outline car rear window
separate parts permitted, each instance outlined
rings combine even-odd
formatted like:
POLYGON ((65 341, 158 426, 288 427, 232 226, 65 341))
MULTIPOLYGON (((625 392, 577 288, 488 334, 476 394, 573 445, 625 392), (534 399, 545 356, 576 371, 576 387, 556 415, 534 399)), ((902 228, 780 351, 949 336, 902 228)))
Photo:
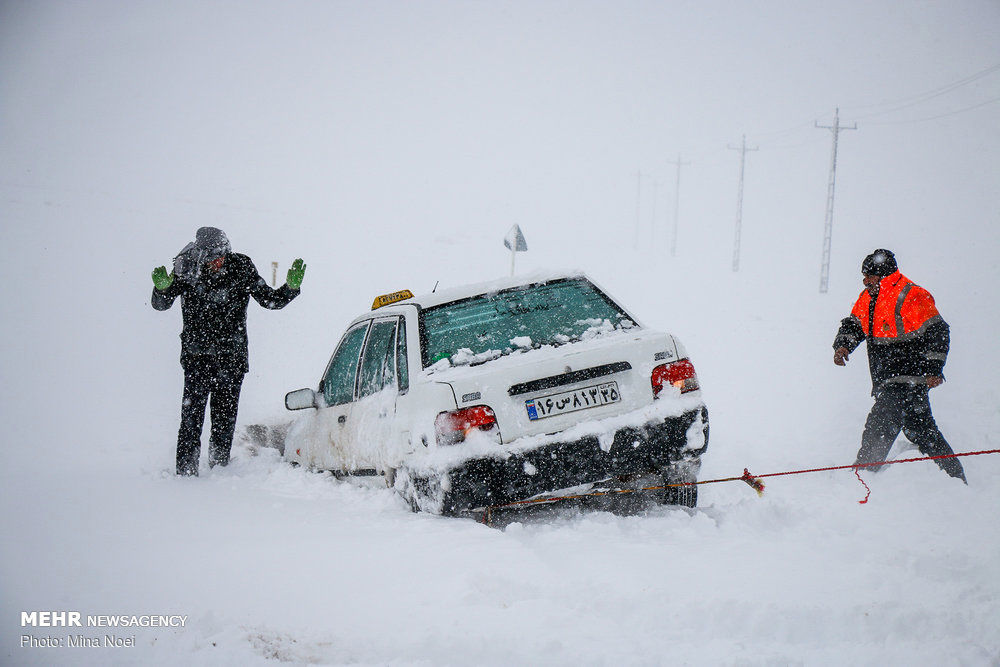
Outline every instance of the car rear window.
POLYGON ((567 279, 504 290, 424 309, 421 315, 424 366, 429 366, 446 359, 453 365, 482 363, 516 351, 548 345, 560 345, 594 337, 616 329, 633 327, 634 323, 624 311, 585 279, 567 279))

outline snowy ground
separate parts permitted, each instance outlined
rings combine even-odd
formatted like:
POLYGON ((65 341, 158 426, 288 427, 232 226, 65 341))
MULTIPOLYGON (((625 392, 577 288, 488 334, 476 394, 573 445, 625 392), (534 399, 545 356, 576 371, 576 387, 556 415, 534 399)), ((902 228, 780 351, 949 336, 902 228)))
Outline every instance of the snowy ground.
POLYGON ((925 98, 911 97, 982 70, 994 62, 1000 14, 992 3, 964 1, 946 5, 864 2, 822 19, 820 4, 716 9, 690 4, 430 3, 238 3, 2 3, 0 18, 0 265, 6 288, 0 303, 0 664, 226 664, 517 665, 1000 664, 1000 454, 965 458, 967 487, 927 463, 893 465, 870 481, 871 499, 850 471, 769 478, 762 498, 741 482, 702 486, 697 510, 654 508, 633 517, 568 507, 511 518, 504 528, 413 513, 388 490, 286 467, 272 450, 237 448, 233 465, 186 480, 171 476, 182 380, 178 358, 179 307, 163 314, 149 308, 150 270, 169 261, 202 224, 219 225, 268 278, 301 255, 309 265, 301 297, 279 313, 250 307, 251 370, 244 385, 239 425, 284 420, 283 393, 314 384, 346 323, 381 293, 493 279, 509 271, 502 235, 519 222, 531 250, 518 257, 518 271, 582 269, 616 296, 646 325, 679 335, 698 370, 713 424, 702 479, 850 464, 871 402, 863 348, 844 370, 832 365, 832 337, 860 291, 860 259, 877 246, 893 248, 905 273, 930 290, 953 331, 946 383, 931 394, 937 421, 957 452, 1000 448, 996 287, 1000 284, 996 106, 950 114, 996 96, 994 77, 925 98), (105 636, 104 628, 22 628, 22 611, 78 611, 86 615, 182 615, 184 627, 117 629, 129 648, 22 648, 21 637, 105 636), (825 112, 905 99, 901 115, 876 115, 842 137, 830 292, 817 294, 830 136, 812 125, 825 112), (737 156, 723 147, 746 126, 748 135, 777 126, 803 128, 762 142, 748 160, 741 271, 730 271, 737 156), (707 146, 685 173, 678 256, 668 251, 674 154, 707 146), (636 227, 636 169, 644 170, 638 240, 636 227))
MULTIPOLYGON (((862 491, 853 478, 826 476, 771 484, 762 500, 744 488, 708 490, 697 511, 658 509, 636 518, 569 511, 539 522, 513 523, 502 532, 470 522, 413 515, 387 491, 361 488, 289 468, 269 455, 238 459, 231 469, 194 481, 161 478, 156 470, 111 474, 60 496, 68 509, 20 519, 11 528, 29 534, 31 521, 69 527, 22 546, 12 564, 19 572, 45 575, 14 591, 13 608, 64 608, 96 613, 178 613, 190 617, 184 630, 133 629, 139 645, 130 652, 5 648, 16 663, 99 663, 120 660, 159 664, 257 664, 269 660, 345 664, 767 664, 796 662, 851 664, 987 664, 997 659, 996 488, 959 488, 928 467, 894 471, 878 483, 868 506, 855 503, 862 491), (102 508, 83 518, 79 506, 102 508)), ((976 479, 997 471, 996 464, 974 468, 976 479)))

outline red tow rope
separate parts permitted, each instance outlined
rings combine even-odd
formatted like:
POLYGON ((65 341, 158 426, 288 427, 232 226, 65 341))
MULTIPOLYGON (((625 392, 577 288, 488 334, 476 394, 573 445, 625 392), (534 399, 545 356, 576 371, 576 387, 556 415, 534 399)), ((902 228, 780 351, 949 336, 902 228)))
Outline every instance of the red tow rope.
POLYGON ((763 485, 760 481, 761 478, 800 474, 825 471, 830 471, 850 469, 854 471, 858 478, 868 491, 868 495, 859 503, 863 504, 867 502, 871 491, 867 484, 860 478, 859 470, 865 468, 873 468, 888 465, 913 462, 928 461, 960 457, 1000 453, 1000 449, 957 453, 930 457, 920 457, 862 464, 855 464, 770 473, 754 476, 745 468, 743 476, 686 483, 666 486, 681 486, 713 483, 739 480, 750 484, 761 495, 763 485), (762 488, 756 487, 759 482, 762 488))
MULTIPOLYGON (((773 472, 752 476, 755 480, 764 477, 780 477, 784 475, 799 475, 809 472, 824 472, 830 470, 859 470, 863 468, 875 468, 882 466, 894 465, 898 463, 913 463, 917 461, 936 461, 940 459, 954 459, 960 456, 978 456, 982 454, 1000 454, 1000 449, 985 449, 977 452, 960 452, 956 454, 944 454, 940 456, 920 456, 910 459, 897 459, 893 461, 877 461, 873 463, 853 463, 848 466, 831 466, 827 468, 810 468, 803 470, 790 470, 786 472, 773 472)), ((688 482, 684 484, 672 484, 667 486, 687 486, 693 484, 711 484, 715 482, 727 482, 735 480, 747 481, 743 478, 751 475, 744 468, 742 477, 728 477, 724 479, 709 479, 702 482, 688 482)))
POLYGON ((481 522, 490 524, 493 510, 543 503, 550 503, 579 498, 649 491, 659 491, 663 489, 735 481, 741 481, 749 485, 762 497, 765 486, 761 478, 850 469, 853 471, 867 492, 865 498, 858 503, 866 505, 871 494, 871 489, 860 476, 860 470, 864 468, 873 468, 887 465, 980 455, 1000 453, 1000 449, 992 449, 929 457, 920 457, 862 464, 856 464, 797 470, 753 475, 746 467, 741 476, 691 482, 668 484, 637 489, 611 489, 567 496, 544 497, 518 501, 484 508, 481 522))
POLYGON ((744 470, 743 476, 738 479, 745 482, 757 492, 758 496, 762 496, 764 491, 765 485, 758 477, 753 477, 746 467, 744 470))
POLYGON ((859 504, 865 504, 867 503, 871 493, 871 489, 864 481, 861 477, 859 469, 855 469, 854 472, 859 482, 865 487, 866 491, 866 497, 862 500, 858 501, 859 504))

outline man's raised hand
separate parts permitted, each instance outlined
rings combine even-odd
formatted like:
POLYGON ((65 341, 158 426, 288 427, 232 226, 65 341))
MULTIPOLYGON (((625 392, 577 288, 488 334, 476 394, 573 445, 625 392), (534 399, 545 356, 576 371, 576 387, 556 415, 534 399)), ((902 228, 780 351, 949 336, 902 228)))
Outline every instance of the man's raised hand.
POLYGON ((298 290, 301 286, 302 281, 304 277, 306 266, 301 258, 297 258, 292 264, 290 269, 288 270, 286 278, 286 284, 292 289, 298 290))
POLYGON ((165 266, 156 267, 152 272, 152 280, 156 289, 162 291, 170 287, 174 279, 173 274, 168 274, 165 266))

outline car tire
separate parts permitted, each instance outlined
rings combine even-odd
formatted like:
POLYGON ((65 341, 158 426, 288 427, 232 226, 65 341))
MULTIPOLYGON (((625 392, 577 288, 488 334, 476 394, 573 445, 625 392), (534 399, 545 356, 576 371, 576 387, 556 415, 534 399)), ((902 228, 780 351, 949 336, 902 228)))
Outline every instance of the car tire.
POLYGON ((698 492, 698 486, 693 483, 697 481, 697 471, 700 467, 700 461, 696 459, 690 462, 671 465, 663 473, 663 484, 666 486, 663 497, 664 504, 693 508, 697 506, 698 492), (684 486, 668 486, 676 484, 687 484, 684 486))
POLYGON ((393 489, 408 503, 412 511, 443 515, 452 515, 445 504, 445 493, 441 485, 441 477, 436 475, 426 476, 414 473, 404 466, 395 470, 393 489))
MULTIPOLYGON (((697 507, 698 490, 698 486, 690 485, 692 486, 671 487, 667 487, 665 491, 664 504, 681 506, 691 508, 697 507)), ((664 482, 667 483, 678 483, 676 482, 664 482)))
POLYGON ((408 469, 404 467, 394 470, 392 488, 408 506, 413 513, 418 513, 420 509, 416 496, 416 489, 408 469))

